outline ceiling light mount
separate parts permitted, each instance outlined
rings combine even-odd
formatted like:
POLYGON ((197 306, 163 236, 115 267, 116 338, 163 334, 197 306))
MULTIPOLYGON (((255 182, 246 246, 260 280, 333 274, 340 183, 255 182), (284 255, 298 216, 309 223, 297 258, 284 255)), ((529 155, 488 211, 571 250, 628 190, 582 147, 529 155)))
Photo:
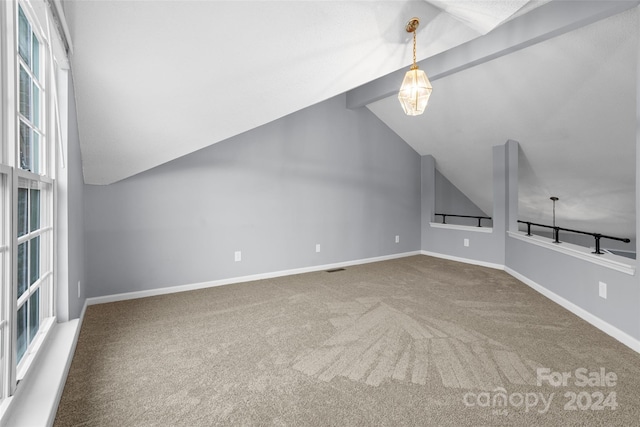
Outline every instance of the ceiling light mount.
POLYGON ((413 116, 422 114, 426 107, 432 91, 432 87, 424 71, 420 70, 416 62, 416 32, 420 22, 419 18, 413 17, 406 23, 405 30, 409 33, 413 33, 413 63, 410 69, 406 74, 402 83, 398 96, 400 102, 405 114, 413 116))
POLYGON ((411 33, 415 33, 420 23, 420 22, 419 18, 415 17, 409 20, 405 26, 406 32, 411 33))

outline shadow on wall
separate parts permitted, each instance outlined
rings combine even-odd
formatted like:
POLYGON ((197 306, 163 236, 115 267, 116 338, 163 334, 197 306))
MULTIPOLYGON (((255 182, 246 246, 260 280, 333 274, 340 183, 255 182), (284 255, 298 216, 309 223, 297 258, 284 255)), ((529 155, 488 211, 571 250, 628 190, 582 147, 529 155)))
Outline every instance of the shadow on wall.
MULTIPOLYGON (((435 213, 441 214, 452 215, 485 216, 490 217, 491 215, 482 210, 460 190, 436 169, 435 174, 435 213)), ((478 220, 474 218, 463 218, 446 216, 446 224, 473 226, 478 226, 478 220)), ((492 220, 481 220, 482 227, 492 227, 492 220)), ((439 215, 435 215, 434 222, 440 223, 444 219, 439 215)))

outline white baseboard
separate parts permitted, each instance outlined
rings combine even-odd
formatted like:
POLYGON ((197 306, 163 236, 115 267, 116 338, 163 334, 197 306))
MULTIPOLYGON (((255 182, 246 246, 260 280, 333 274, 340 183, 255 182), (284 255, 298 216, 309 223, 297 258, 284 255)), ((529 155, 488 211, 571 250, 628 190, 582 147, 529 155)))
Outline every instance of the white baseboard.
POLYGON ((420 253, 424 255, 455 261, 464 263, 486 267, 494 269, 503 270, 505 269, 505 265, 471 259, 454 256, 448 255, 427 251, 421 250, 420 253))
POLYGON ((336 263, 306 267, 294 269, 236 277, 206 282, 146 290, 115 294, 97 297, 87 298, 87 305, 92 305, 147 297, 189 291, 232 284, 237 283, 248 282, 292 275, 346 267, 412 256, 421 254, 421 250, 402 253, 336 263))
POLYGON ((640 353, 640 340, 635 338, 573 303, 508 267, 504 267, 506 272, 516 278, 551 300, 555 302, 592 325, 619 341, 635 351, 640 353))
POLYGON ((370 258, 287 270, 223 279, 214 281, 176 286, 87 298, 80 317, 81 325, 87 305, 92 305, 140 298, 175 293, 239 283, 280 277, 297 274, 320 271, 394 259, 406 257, 420 254, 504 271, 516 278, 540 293, 619 341, 634 350, 640 353, 640 341, 562 297, 506 266, 499 264, 421 250, 370 258))

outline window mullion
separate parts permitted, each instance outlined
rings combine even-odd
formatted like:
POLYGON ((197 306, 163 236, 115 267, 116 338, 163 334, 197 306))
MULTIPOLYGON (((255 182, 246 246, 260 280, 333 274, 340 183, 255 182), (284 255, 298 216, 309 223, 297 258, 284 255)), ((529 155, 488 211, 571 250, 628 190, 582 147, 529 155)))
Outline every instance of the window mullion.
POLYGON ((34 74, 31 68, 24 60, 19 54, 18 57, 17 55, 19 65, 27 72, 32 81, 36 82, 37 83, 39 88, 42 89, 43 87, 41 83, 40 84, 40 79, 34 74))
POLYGON ((22 306, 26 301, 30 297, 39 289, 42 288, 48 278, 52 276, 53 272, 52 271, 48 271, 43 274, 38 278, 34 284, 30 285, 24 293, 18 298, 17 303, 18 308, 22 306))
POLYGON ((18 116, 19 120, 25 124, 30 128, 33 130, 37 130, 37 128, 33 122, 28 118, 22 114, 23 113, 18 112, 18 116))
MULTIPOLYGON (((33 172, 26 170, 17 168, 18 177, 27 180, 39 182, 48 184, 52 184, 53 180, 46 176, 37 174, 33 172)), ((22 187, 25 188, 27 187, 22 187)))
POLYGON ((18 237, 17 241, 18 245, 37 237, 45 235, 48 232, 53 230, 53 226, 47 226, 30 232, 19 237, 18 237))

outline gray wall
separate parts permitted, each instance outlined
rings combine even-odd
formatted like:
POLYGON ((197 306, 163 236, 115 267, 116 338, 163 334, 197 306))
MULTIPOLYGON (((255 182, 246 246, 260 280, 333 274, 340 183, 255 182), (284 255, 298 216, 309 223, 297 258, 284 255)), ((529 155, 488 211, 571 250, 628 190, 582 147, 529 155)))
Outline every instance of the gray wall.
POLYGON ((637 276, 633 276, 604 267, 552 250, 509 237, 507 241, 506 266, 630 335, 640 340, 640 291, 637 276), (607 300, 599 297, 599 281, 607 283, 607 300))
POLYGON ((99 296, 187 284, 420 250, 420 156, 367 109, 347 110, 342 95, 123 181, 107 186, 85 186, 85 232, 88 296, 99 296), (234 262, 234 251, 242 250, 242 262, 234 262), (321 246, 321 253, 314 252, 318 242, 321 246), (400 235, 400 243, 395 243, 395 235, 400 235))
POLYGON ((68 171, 68 210, 69 232, 68 238, 69 244, 68 252, 69 272, 69 317, 73 319, 79 317, 86 298, 84 228, 84 183, 76 107, 75 94, 72 75, 70 71, 69 92, 68 100, 69 106, 67 167, 68 171), (80 282, 80 297, 78 297, 78 282, 80 282))
POLYGON ((68 93, 67 108, 60 111, 60 117, 62 128, 62 133, 68 136, 61 157, 59 152, 56 161, 56 196, 57 202, 56 231, 57 235, 56 270, 56 302, 58 319, 62 322, 79 317, 86 298, 84 268, 84 200, 83 196, 84 188, 81 156, 80 151, 74 88, 72 76, 70 71, 60 70, 58 78, 58 90, 62 93, 68 93), (81 286, 81 292, 78 296, 78 281, 81 286))
MULTIPOLYGON (((547 248, 507 236, 507 230, 515 232, 518 228, 516 221, 518 213, 518 143, 509 140, 505 145, 493 147, 494 212, 494 225, 492 233, 477 233, 470 226, 468 230, 434 228, 429 225, 430 216, 436 203, 436 181, 435 161, 432 156, 423 156, 422 161, 422 248, 430 252, 462 258, 478 262, 490 262, 507 267, 636 339, 640 339, 640 288, 637 274, 633 276, 547 248), (607 283, 607 299, 599 297, 599 282, 607 283), (470 247, 463 247, 463 238, 470 239, 470 247)), ((631 261, 621 259, 622 263, 631 261)))
MULTIPOLYGON (((437 172, 435 168, 435 161, 432 156, 423 156, 421 169, 422 177, 422 249, 426 251, 456 257, 500 265, 504 265, 505 241, 507 226, 512 221, 508 217, 508 206, 513 203, 512 199, 517 197, 517 187, 514 187, 509 175, 515 171, 517 177, 517 158, 518 144, 514 141, 509 141, 503 145, 493 147, 493 193, 494 197, 493 220, 492 233, 480 232, 474 226, 464 230, 444 229, 430 226, 430 221, 441 222, 440 217, 433 219, 434 210, 431 206, 437 206, 437 172), (464 246, 464 239, 469 239, 469 247, 464 246)), ((464 201, 457 194, 452 200, 464 201)), ((447 191, 452 191, 456 194, 457 189, 453 190, 451 185, 447 191)), ((462 209, 470 206, 461 204, 462 209)), ((441 187, 446 190, 446 186, 441 187)))
MULTIPOLYGON (((435 175, 435 213, 480 216, 492 216, 484 212, 444 176, 436 168, 435 175)), ((447 217, 446 222, 450 224, 470 225, 474 226, 477 225, 477 219, 451 217, 447 217)), ((489 227, 493 224, 491 220, 482 220, 482 225, 489 227)), ((442 216, 435 216, 435 222, 442 222, 442 216)))
POLYGON ((430 247, 431 239, 431 230, 430 223, 434 221, 436 197, 436 167, 435 158, 429 154, 421 157, 421 249, 426 251, 430 247))
POLYGON ((506 266, 633 337, 640 338, 640 289, 636 277, 506 236, 508 230, 517 231, 518 144, 514 140, 493 148, 493 228, 491 233, 431 227, 438 189, 453 192, 445 200, 460 200, 454 188, 438 182, 434 157, 418 155, 366 109, 345 110, 343 95, 110 186, 85 186, 85 238, 88 296, 99 296, 209 281, 406 252, 421 249, 438 254, 506 266), (608 283, 608 299, 598 297, 598 281, 608 283), (241 249, 243 261, 234 263, 233 252, 241 249), (315 254, 315 243, 322 244, 322 251, 315 254), (463 247, 464 238, 470 239, 470 247, 463 247), (400 243, 394 243, 395 234, 400 236, 400 243))

